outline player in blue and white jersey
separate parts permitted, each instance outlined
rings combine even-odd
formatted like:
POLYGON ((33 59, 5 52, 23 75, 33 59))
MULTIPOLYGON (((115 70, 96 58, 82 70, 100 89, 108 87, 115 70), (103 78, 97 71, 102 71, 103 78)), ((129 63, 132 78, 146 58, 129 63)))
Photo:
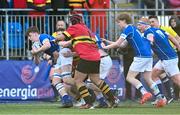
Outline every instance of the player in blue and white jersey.
POLYGON ((178 57, 176 52, 170 44, 169 41, 170 39, 172 42, 180 52, 180 45, 176 39, 175 39, 166 32, 158 28, 154 28, 149 26, 148 21, 149 20, 145 18, 141 18, 139 22, 138 23, 138 27, 143 33, 144 31, 144 37, 151 41, 152 45, 152 48, 154 52, 158 57, 160 59, 156 64, 153 69, 153 73, 152 75, 153 79, 154 79, 164 72, 170 76, 174 83, 178 85, 180 88, 180 74, 178 66, 178 57))
POLYGON ((159 107, 161 107, 165 105, 163 99, 162 95, 161 95, 157 86, 153 81, 151 77, 151 75, 153 60, 152 55, 150 42, 146 39, 143 38, 140 32, 135 26, 131 25, 131 17, 127 14, 122 14, 118 16, 116 21, 121 29, 123 29, 123 30, 119 38, 116 42, 114 42, 109 45, 104 47, 104 49, 108 49, 118 47, 120 47, 124 40, 127 40, 129 44, 130 44, 134 51, 134 59, 130 67, 127 75, 126 80, 139 90, 142 94, 142 98, 140 102, 142 104, 144 103, 152 97, 152 95, 151 93, 146 91, 146 90, 142 84, 136 77, 140 72, 143 73, 144 78, 148 85, 152 90, 155 96, 156 95, 158 98, 158 102, 156 106, 159 107))
MULTIPOLYGON (((29 40, 40 45, 40 47, 32 47, 32 48, 31 52, 35 60, 36 64, 38 64, 40 60, 38 58, 40 53, 44 53, 50 56, 54 60, 54 64, 55 68, 54 73, 59 73, 59 75, 61 74, 59 70, 61 65, 58 61, 60 48, 59 49, 59 45, 54 43, 55 38, 54 37, 47 34, 40 34, 38 28, 36 27, 31 27, 27 30, 26 34, 29 40)), ((64 103, 63 104, 64 107, 69 107, 73 106, 72 103, 72 102, 63 84, 61 79, 57 80, 53 80, 53 84, 56 88, 61 96, 64 103)))

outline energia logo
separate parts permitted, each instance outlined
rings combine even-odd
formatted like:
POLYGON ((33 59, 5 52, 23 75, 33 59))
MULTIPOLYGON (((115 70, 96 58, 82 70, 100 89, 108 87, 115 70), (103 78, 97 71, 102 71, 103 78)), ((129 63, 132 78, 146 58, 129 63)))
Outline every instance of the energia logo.
POLYGON ((31 84, 30 86, 29 84, 27 88, 11 88, 13 89, 5 88, 4 89, 0 88, 0 97, 5 97, 7 98, 12 97, 10 98, 17 97, 21 97, 22 100, 25 100, 29 97, 37 97, 38 92, 36 88, 31 88, 31 84))
POLYGON ((21 77, 22 81, 26 84, 31 84, 34 80, 36 77, 36 72, 33 71, 33 67, 30 65, 26 65, 22 68, 21 73, 21 77))

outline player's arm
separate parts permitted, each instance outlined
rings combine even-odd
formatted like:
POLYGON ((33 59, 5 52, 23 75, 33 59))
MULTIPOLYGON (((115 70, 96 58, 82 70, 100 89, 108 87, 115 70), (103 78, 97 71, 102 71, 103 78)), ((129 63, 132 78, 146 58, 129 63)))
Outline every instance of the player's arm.
POLYGON ((105 46, 101 46, 105 49, 108 49, 115 48, 119 47, 121 44, 125 39, 120 37, 119 38, 118 40, 114 42, 109 45, 105 46))
POLYGON ((108 44, 112 44, 114 42, 103 38, 102 37, 102 41, 108 43, 108 44))
POLYGON ((33 55, 38 54, 42 52, 43 52, 51 47, 50 41, 47 39, 46 39, 43 41, 43 45, 39 48, 35 50, 33 48, 31 52, 33 55))
POLYGON ((59 45, 63 47, 67 47, 71 45, 71 40, 67 41, 59 41, 58 44, 59 45))
POLYGON ((40 55, 33 55, 33 60, 37 66, 40 62, 41 62, 41 60, 39 56, 40 55))

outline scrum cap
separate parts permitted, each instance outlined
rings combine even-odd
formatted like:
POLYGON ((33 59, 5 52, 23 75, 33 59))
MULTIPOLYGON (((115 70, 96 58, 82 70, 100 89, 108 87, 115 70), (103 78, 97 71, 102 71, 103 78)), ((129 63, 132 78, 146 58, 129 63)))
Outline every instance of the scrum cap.
POLYGON ((82 23, 82 16, 78 14, 73 14, 73 15, 69 17, 69 19, 73 26, 74 25, 80 23, 82 23))

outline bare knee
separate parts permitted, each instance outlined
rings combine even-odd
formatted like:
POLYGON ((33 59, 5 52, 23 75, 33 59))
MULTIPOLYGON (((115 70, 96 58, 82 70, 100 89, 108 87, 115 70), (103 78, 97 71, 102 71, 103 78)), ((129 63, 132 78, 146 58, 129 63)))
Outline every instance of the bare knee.
POLYGON ((163 73, 162 70, 161 70, 154 68, 152 71, 152 80, 155 81, 159 80, 160 75, 163 73))

